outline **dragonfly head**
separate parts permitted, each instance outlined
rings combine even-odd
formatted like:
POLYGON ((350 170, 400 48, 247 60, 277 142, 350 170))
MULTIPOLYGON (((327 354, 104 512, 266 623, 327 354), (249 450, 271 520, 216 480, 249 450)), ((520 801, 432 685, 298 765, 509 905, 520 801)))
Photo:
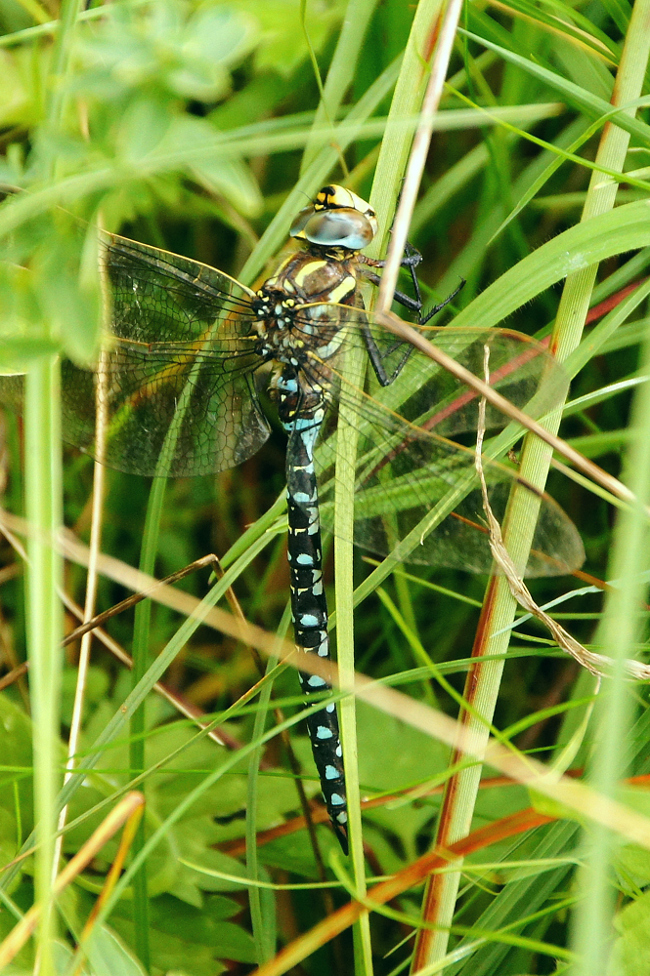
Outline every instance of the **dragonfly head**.
POLYGON ((376 234, 377 226, 376 214, 369 204, 347 188, 336 184, 330 184, 321 188, 313 202, 300 211, 293 223, 290 232, 291 236, 318 246, 328 248, 337 247, 352 252, 357 252, 368 246, 376 234))

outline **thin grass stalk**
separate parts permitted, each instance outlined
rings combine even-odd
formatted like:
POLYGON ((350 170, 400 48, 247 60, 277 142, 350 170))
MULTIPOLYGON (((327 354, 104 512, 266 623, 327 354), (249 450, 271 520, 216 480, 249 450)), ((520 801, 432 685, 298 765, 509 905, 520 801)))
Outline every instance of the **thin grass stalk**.
MULTIPOLYGON (((334 541, 337 651, 341 689, 352 690, 354 686, 354 619, 353 596, 353 532, 357 427, 353 416, 341 405, 338 418, 335 499, 336 523, 337 530, 334 541)), ((358 768, 358 747, 356 729, 356 701, 351 693, 342 700, 339 707, 348 807, 350 850, 355 895, 361 900, 366 896, 366 889, 360 803, 360 788, 358 768)), ((372 947, 368 917, 355 921, 353 932, 355 951, 355 974, 372 974, 372 947)), ((357 386, 363 383, 364 366, 362 349, 353 349, 346 352, 345 377, 357 386)))
MULTIPOLYGON (((36 530, 28 545, 27 584, 30 603, 27 633, 30 670, 30 695, 33 719, 34 793, 34 815, 39 845, 35 860, 35 898, 42 906, 36 949, 36 970, 43 976, 51 976, 55 970, 52 950, 56 931, 53 897, 56 819, 56 799, 59 785, 60 697, 62 664, 61 639, 64 620, 58 594, 62 579, 62 561, 52 542, 62 526, 62 478, 59 362, 51 355, 37 363, 26 376, 25 427, 26 467, 25 485, 27 518, 36 530)), ((55 45, 49 76, 50 89, 45 126, 51 135, 58 135, 62 127, 67 95, 63 83, 69 67, 74 29, 82 0, 64 0, 61 11, 61 24, 55 45)), ((53 155, 49 165, 49 177, 55 176, 57 159, 53 155)), ((45 323, 46 331, 55 332, 54 323, 45 323)))
MULTIPOLYGON (((93 493, 90 541, 90 562, 88 568, 83 620, 88 620, 93 616, 95 605, 98 578, 97 567, 97 557, 100 545, 104 478, 104 467, 96 462, 94 466, 93 493)), ((68 782, 73 773, 81 728, 92 640, 94 635, 91 631, 83 635, 81 640, 72 716, 68 741, 68 754, 64 784, 68 782)), ((63 831, 67 817, 67 805, 60 812, 58 823, 59 835, 56 842, 53 866, 57 867, 60 860, 63 841, 63 831)))
MULTIPOLYGON (((106 371, 100 368, 96 378, 96 458, 93 470, 93 488, 89 553, 83 621, 88 621, 94 616, 98 581, 98 560, 101 542, 105 477, 105 469, 103 462, 107 422, 106 371)), ((68 744, 68 754, 64 785, 70 780, 75 766, 75 758, 81 732, 91 646, 94 634, 91 630, 82 636, 77 671, 77 676, 68 744)), ((53 865, 53 884, 57 875, 63 842, 63 832, 67 817, 68 809, 66 804, 60 812, 58 824, 59 835, 56 841, 53 865)), ((105 281, 102 273, 102 281, 105 303, 104 308, 108 309, 105 281)), ((102 359, 107 354, 103 350, 102 359)))
MULTIPOLYGON (((497 699, 503 667, 503 661, 485 662, 486 657, 505 654, 516 606, 505 579, 493 577, 488 586, 472 655, 480 660, 468 671, 464 697, 473 705, 473 714, 464 713, 461 718, 475 746, 486 742, 497 699), (483 717, 480 722, 473 717, 477 712, 483 717)), ((424 920, 438 929, 420 930, 413 963, 413 972, 438 964, 445 957, 461 873, 434 875, 425 891, 424 920)), ((634 7, 611 102, 622 108, 626 115, 634 116, 635 108, 624 109, 641 94, 650 46, 650 0, 640 0, 634 7)), ((580 343, 597 269, 596 265, 568 276, 561 300, 551 345, 558 358, 563 362, 580 343)), ((444 847, 466 835, 470 829, 481 773, 479 765, 460 771, 449 781, 442 806, 437 843, 444 847)), ((515 563, 525 562, 536 515, 522 491, 514 491, 503 535, 515 563)), ((630 136, 626 130, 611 123, 604 128, 595 165, 622 172, 630 136)), ((595 170, 592 174, 582 217, 583 221, 613 208, 618 183, 595 170)), ((521 475, 543 489, 552 451, 537 439, 527 438, 522 456, 521 475)), ((558 409, 546 425, 556 433, 562 413, 558 409)))
MULTIPOLYGON (((139 570, 153 576, 155 564, 166 484, 166 478, 153 478, 147 509, 139 566, 139 570)), ((133 915, 136 951, 146 971, 150 970, 149 919, 146 863, 144 859, 133 878, 133 915)), ((149 664, 149 642, 152 604, 149 600, 137 605, 135 612, 133 646, 133 666, 131 678, 131 687, 133 692, 147 671, 149 664)), ((129 775, 132 780, 145 770, 145 701, 133 713, 130 724, 129 775)), ((145 843, 145 817, 139 823, 134 839, 132 851, 135 858, 145 843)))
MULTIPOLYGON (((379 215, 380 227, 375 246, 375 253, 383 253, 395 202, 408 156, 409 140, 404 138, 402 121, 417 114, 426 85, 426 64, 432 50, 429 40, 440 15, 441 0, 422 0, 417 9, 392 101, 386 130, 376 170, 371 201, 379 215)), ((354 680, 353 566, 354 475, 356 451, 356 424, 343 410, 339 420, 335 497, 337 529, 335 540, 335 570, 337 657, 342 688, 352 688, 354 680)), ((356 713, 354 696, 342 699, 340 710, 349 814, 349 827, 355 892, 362 900, 366 891, 360 810, 360 797, 357 762, 356 713)), ((363 915, 354 928, 355 954, 355 972, 367 974, 373 972, 369 918, 363 915)), ((358 355, 355 362, 346 357, 346 376, 362 386, 363 365, 358 355)))
POLYGON ((406 247, 408 231, 425 165, 432 135, 435 117, 439 106, 462 6, 462 0, 447 0, 428 23, 428 32, 422 40, 424 58, 429 54, 430 62, 430 71, 420 110, 421 115, 413 140, 392 232, 377 301, 378 311, 388 312, 392 303, 401 262, 406 247))
POLYGON ((379 225, 378 233, 368 252, 372 257, 383 257, 386 252, 389 230, 407 163, 411 146, 410 132, 404 132, 404 121, 418 116, 426 89, 436 30, 443 7, 443 0, 419 0, 392 100, 375 173, 371 197, 371 201, 377 213, 379 225))
MULTIPOLYGON (((637 610, 646 603, 648 585, 645 579, 648 565, 648 519, 640 506, 621 511, 608 577, 616 580, 616 585, 608 592, 604 615, 595 640, 619 666, 597 700, 596 719, 598 731, 595 749, 590 761, 590 783, 603 795, 615 797, 619 782, 627 772, 632 712, 632 696, 621 666, 624 658, 633 656, 640 637, 641 620, 637 610)), ((619 845, 608 830, 597 824, 591 824, 583 836, 589 852, 587 861, 579 875, 577 889, 583 896, 577 907, 572 941, 578 960, 572 970, 575 976, 599 976, 612 971, 609 956, 616 894, 611 877, 611 860, 613 852, 619 845)), ((626 460, 625 468, 630 484, 640 501, 650 499, 650 440, 647 435, 650 425, 650 384, 644 383, 637 389, 631 423, 632 440, 626 460)), ((647 377, 650 371, 650 342, 645 342, 643 369, 647 377)))
POLYGON ((41 976, 51 976, 55 972, 52 951, 55 929, 52 895, 52 869, 57 816, 56 798, 59 788, 60 696, 62 663, 61 640, 64 622, 58 592, 62 577, 62 561, 52 542, 62 524, 61 486, 62 482, 59 382, 58 361, 48 358, 36 365, 26 376, 25 425, 25 508, 27 517, 34 531, 28 542, 27 585, 28 601, 27 642, 30 673, 30 697, 33 717, 34 813, 38 846, 35 857, 35 901, 43 907, 36 941, 41 976))
MULTIPOLYGON (((319 104, 315 114, 312 131, 307 140, 301 162, 300 173, 304 174, 322 148, 329 140, 324 134, 324 127, 333 125, 342 104, 343 98, 353 80, 360 55, 363 51, 365 38, 370 21, 374 13, 378 0, 350 0, 346 8, 345 16, 319 104)), ((309 21, 305 28, 309 31, 309 21)))
MULTIPOLYGON (((254 882, 262 880, 257 849, 257 812, 259 773, 263 750, 260 740, 263 735, 270 705, 273 683, 272 678, 262 688, 259 699, 259 710, 256 712, 251 743, 258 743, 251 756, 248 768, 246 814, 246 865, 249 878, 254 882)), ((275 918, 269 918, 265 910, 269 906, 262 890, 255 883, 249 887, 249 905, 253 935, 257 950, 257 960, 261 964, 272 958, 276 946, 268 939, 268 932, 275 929, 275 918)), ((278 629, 278 638, 284 639, 291 620, 288 604, 278 629)), ((268 657, 265 677, 269 677, 276 668, 278 663, 277 657, 268 657)), ((271 906, 271 912, 275 912, 275 906, 271 906)))

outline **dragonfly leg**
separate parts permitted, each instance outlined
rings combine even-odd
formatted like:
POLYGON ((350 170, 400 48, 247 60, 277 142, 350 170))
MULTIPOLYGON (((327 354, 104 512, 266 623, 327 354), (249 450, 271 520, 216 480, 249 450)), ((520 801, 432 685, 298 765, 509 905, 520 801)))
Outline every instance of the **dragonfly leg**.
POLYGON ((458 295, 465 285, 466 281, 465 279, 461 279, 460 283, 453 292, 449 295, 440 303, 431 307, 429 310, 420 315, 418 325, 424 325, 434 316, 452 302, 454 298, 458 295))
MULTIPOLYGON (((397 288, 394 294, 394 300, 403 307, 419 316, 423 306, 419 284, 415 270, 422 260, 422 255, 410 243, 406 241, 405 251, 400 262, 401 267, 409 270, 415 294, 415 299, 397 288)), ((380 275, 368 270, 368 267, 375 267, 380 269, 385 266, 385 260, 373 259, 361 255, 360 259, 365 266, 363 270, 364 277, 373 284, 379 286, 381 279, 380 275)))
MULTIPOLYGON (((460 283, 456 289, 440 303, 423 312, 424 305, 419 281, 416 270, 422 260, 422 256, 418 250, 407 241, 405 247, 405 251, 400 263, 402 268, 408 269, 415 294, 415 299, 400 290, 395 291, 394 300, 408 310, 414 312, 418 317, 417 325, 424 325, 434 316, 448 305, 464 287, 466 279, 461 279, 460 283)), ((381 269, 386 263, 384 259, 378 260, 362 256, 364 265, 381 269)), ((380 285, 381 276, 366 269, 364 271, 364 277, 375 285, 380 285)))
POLYGON ((396 342, 382 355, 375 341, 367 322, 363 320, 361 328, 369 358, 378 381, 384 387, 390 385, 397 377, 412 354, 415 347, 408 343, 396 342), (390 375, 384 365, 384 359, 401 346, 407 346, 401 359, 390 375))
MULTIPOLYGON (((367 351, 377 379, 382 386, 388 386, 396 379, 414 351, 414 347, 408 343, 397 341, 382 354, 379 350, 368 325, 365 321, 362 328, 367 351), (384 360, 403 344, 407 346, 403 355, 395 368, 389 374, 384 365, 384 360)), ((416 313, 418 317, 416 327, 425 325, 431 318, 443 309, 452 301, 465 285, 464 278, 457 288, 442 302, 423 312, 423 305, 419 281, 415 270, 422 259, 420 253, 407 242, 407 248, 401 262, 402 266, 409 269, 416 297, 412 298, 401 291, 396 290, 394 297, 397 302, 407 309, 416 313)), ((373 272, 364 269, 364 275, 371 283, 379 285, 381 277, 373 272)), ((386 262, 366 259, 366 262, 374 267, 382 267, 386 262)))

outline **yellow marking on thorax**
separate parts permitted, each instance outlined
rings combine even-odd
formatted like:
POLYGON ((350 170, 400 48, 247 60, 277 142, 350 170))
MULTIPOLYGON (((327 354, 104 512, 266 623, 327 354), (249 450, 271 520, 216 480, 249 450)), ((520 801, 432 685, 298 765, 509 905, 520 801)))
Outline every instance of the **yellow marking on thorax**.
POLYGON ((339 303, 352 292, 353 292, 357 284, 356 280, 353 276, 348 275, 333 289, 329 292, 328 301, 334 304, 339 303))
POLYGON ((304 286, 305 279, 322 268, 327 266, 328 262, 324 260, 314 260, 306 262, 304 266, 293 276, 296 284, 299 288, 305 287, 304 286))
POLYGON ((295 258, 297 253, 294 249, 292 252, 285 256, 279 265, 277 265, 271 276, 261 279, 257 285, 258 288, 263 285, 267 287, 278 287, 278 281, 283 275, 286 268, 295 258))

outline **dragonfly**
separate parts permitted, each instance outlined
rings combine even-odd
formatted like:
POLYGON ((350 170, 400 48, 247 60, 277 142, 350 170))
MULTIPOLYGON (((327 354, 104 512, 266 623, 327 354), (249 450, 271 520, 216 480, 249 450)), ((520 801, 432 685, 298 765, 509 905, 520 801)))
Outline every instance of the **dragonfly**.
MULTIPOLYGON (((329 659, 328 610, 323 577, 322 526, 336 523, 333 501, 337 447, 336 411, 347 407, 358 431, 358 458, 355 476, 355 542, 377 554, 397 553, 400 560, 489 572, 492 560, 482 521, 472 448, 449 439, 476 428, 478 400, 420 352, 385 333, 363 306, 361 284, 377 284, 382 262, 361 254, 377 234, 377 216, 369 204, 344 186, 329 184, 299 213, 289 230, 293 246, 270 277, 256 290, 205 264, 115 235, 103 234, 103 259, 111 291, 110 332, 96 367, 87 370, 67 360, 62 363, 64 438, 115 469, 145 475, 191 476, 218 472, 242 463, 260 448, 272 430, 262 402, 265 389, 287 434, 286 465, 290 599, 296 648, 329 659), (341 373, 347 352, 361 348, 368 355, 374 379, 364 388, 349 382, 341 373), (106 423, 101 448, 95 444, 98 404, 106 423)), ((424 313, 415 269, 420 256, 410 252, 403 258, 416 288, 415 299, 400 292, 397 299, 417 316, 417 327, 481 377, 486 346, 490 355, 490 382, 514 402, 540 414, 559 397, 558 372, 547 353, 523 336, 501 330, 433 329, 427 323, 446 303, 424 313)), ((342 850, 348 852, 348 817, 344 767, 336 706, 325 696, 330 687, 321 677, 298 671, 308 705, 307 727, 327 809, 342 850)), ((562 574, 577 568, 585 557, 577 530, 550 498, 538 494, 540 516, 528 574, 562 574)), ((486 459, 484 467, 495 506, 516 475, 511 468, 486 459)), ((503 418, 488 414, 487 427, 503 426, 503 418)), ((6 403, 9 380, 3 380, 0 396, 6 403)))

